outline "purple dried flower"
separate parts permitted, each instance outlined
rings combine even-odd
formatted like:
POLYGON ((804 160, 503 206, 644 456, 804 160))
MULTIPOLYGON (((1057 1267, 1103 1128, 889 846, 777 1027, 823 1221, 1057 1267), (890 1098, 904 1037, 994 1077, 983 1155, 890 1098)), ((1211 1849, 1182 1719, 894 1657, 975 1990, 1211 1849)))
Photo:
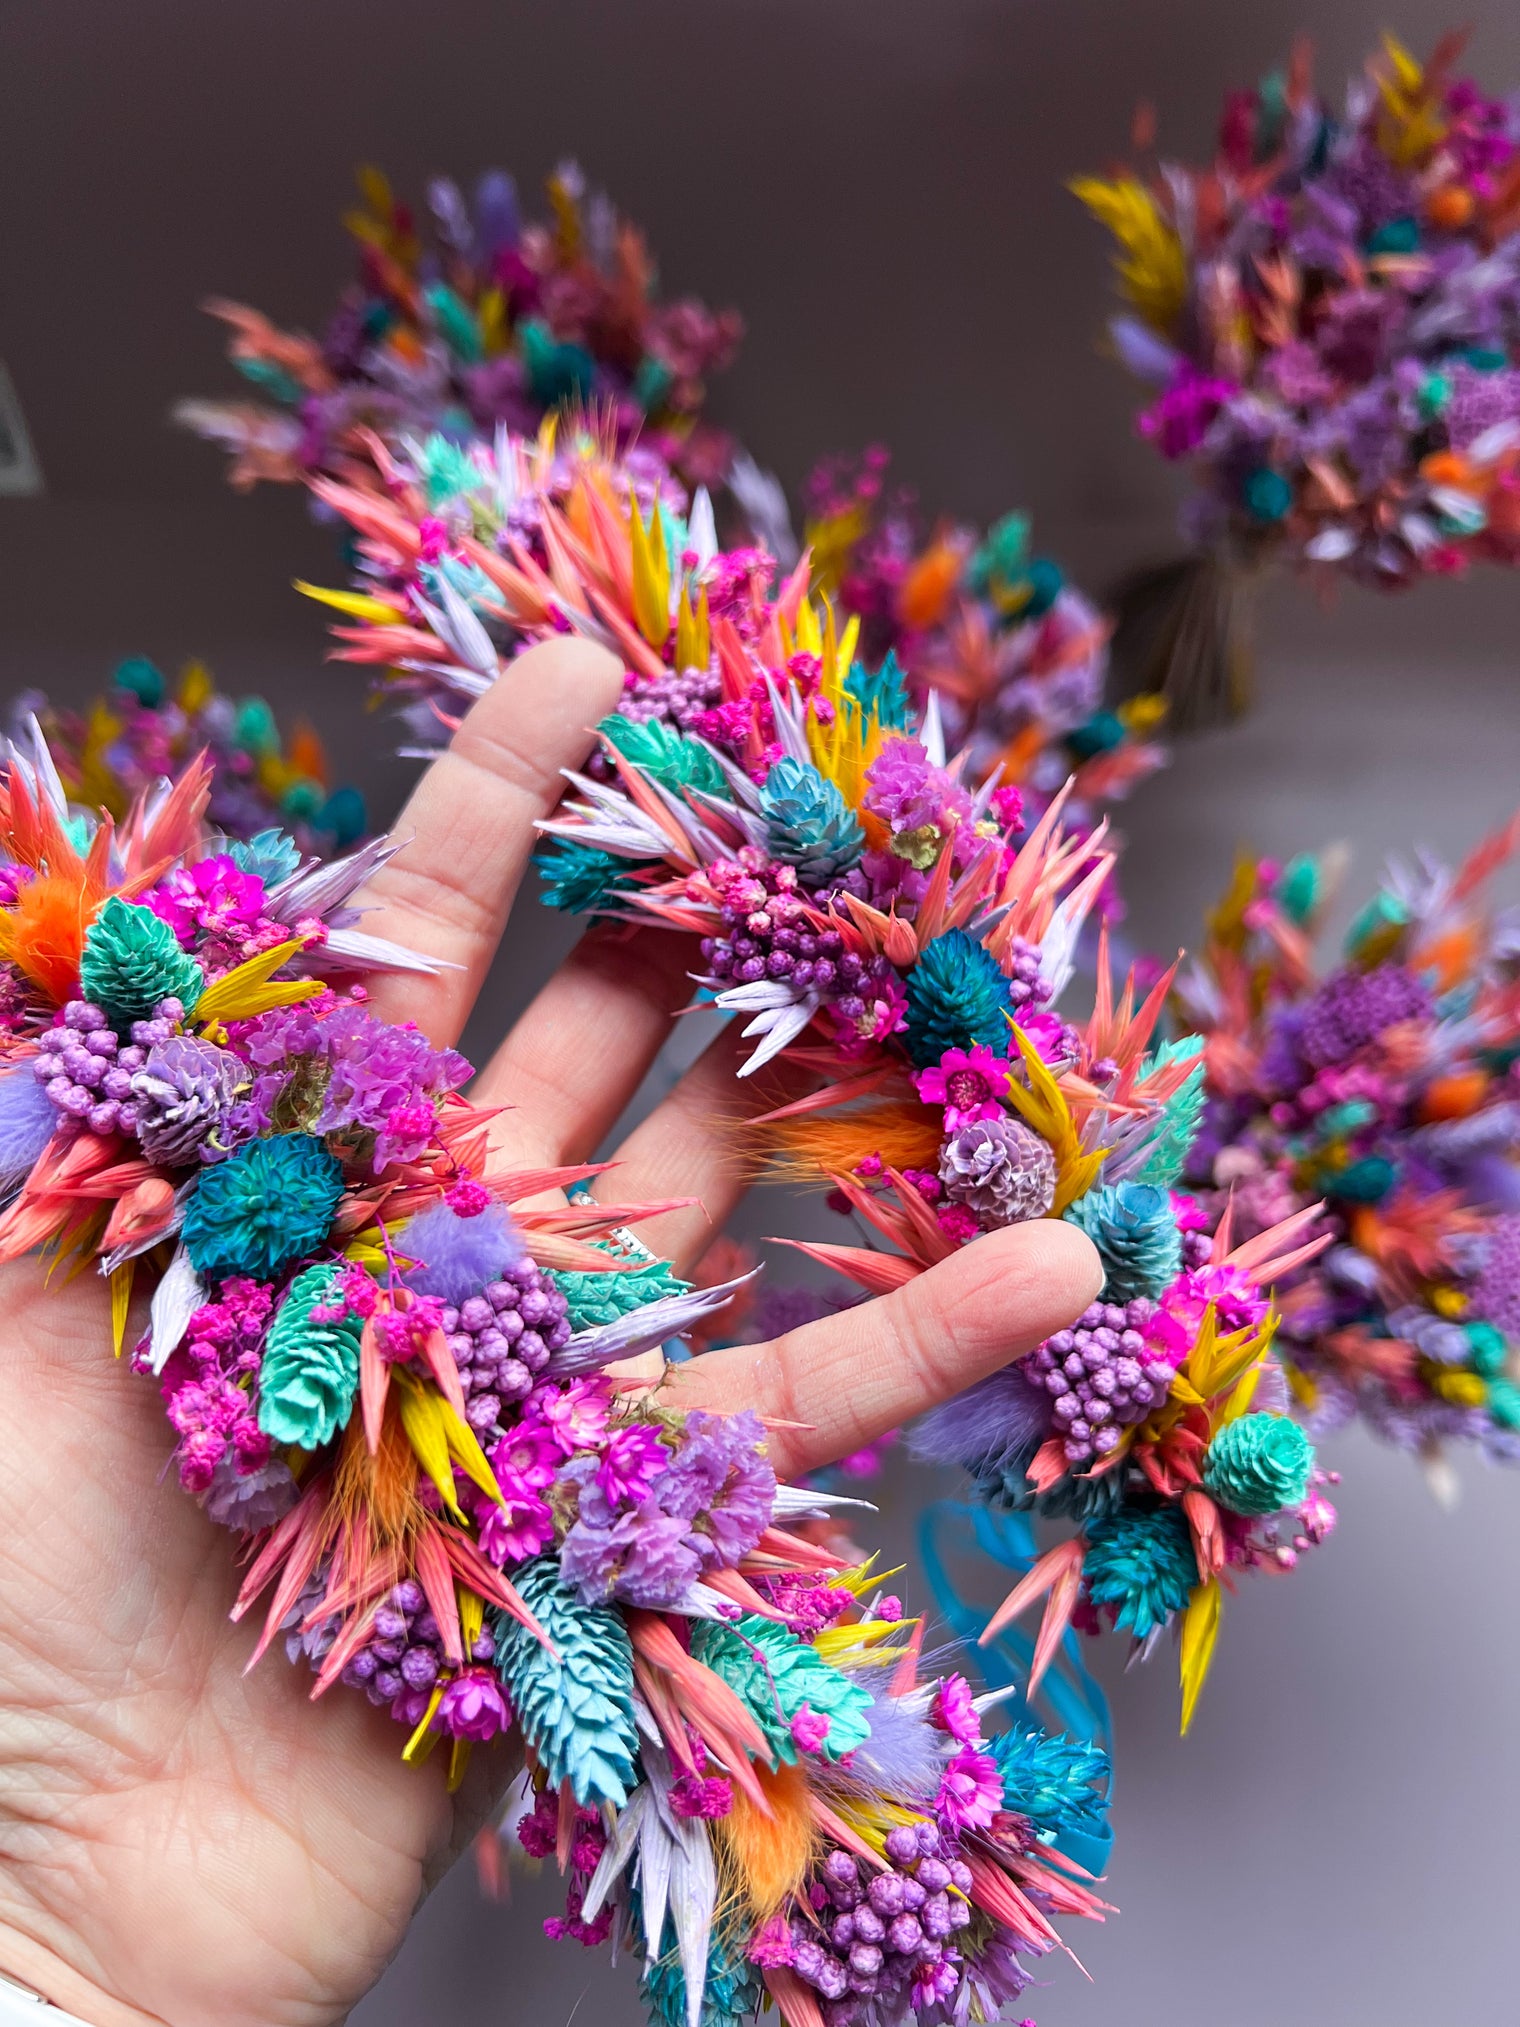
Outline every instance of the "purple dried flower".
POLYGON ((964 1126, 942 1147, 939 1174, 947 1199, 970 1209, 984 1226, 1001 1227, 1047 1215, 1055 1199, 1056 1159, 1048 1143, 1021 1121, 1000 1118, 975 1120, 964 1126))
POLYGON ((146 1158, 169 1167, 192 1165, 204 1149, 227 1152, 219 1133, 249 1079, 242 1063, 236 1055, 193 1036, 175 1035, 152 1046, 143 1067, 131 1075, 131 1090, 137 1106, 137 1129, 146 1158))
POLYGON ((1298 1041, 1305 1059, 1317 1069, 1347 1061, 1390 1027, 1405 1021, 1429 1019, 1431 1011, 1430 992, 1420 980, 1398 964, 1387 964, 1365 972, 1346 969, 1331 975, 1303 1010, 1298 1041))

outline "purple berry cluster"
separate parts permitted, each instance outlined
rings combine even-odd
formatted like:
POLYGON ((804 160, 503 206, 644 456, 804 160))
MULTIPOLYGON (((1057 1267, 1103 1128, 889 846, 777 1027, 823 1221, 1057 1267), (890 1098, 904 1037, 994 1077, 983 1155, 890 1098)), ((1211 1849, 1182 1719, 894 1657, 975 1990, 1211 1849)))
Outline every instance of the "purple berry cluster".
POLYGON ((123 1048, 103 1009, 87 1000, 68 1001, 57 1023, 42 1036, 32 1070, 56 1109, 80 1128, 102 1136, 133 1133, 137 1129, 139 1109, 133 1090, 133 1076, 145 1066, 150 1048, 171 1038, 184 1014, 182 1003, 172 998, 160 1002, 151 1020, 132 1022, 130 1043, 123 1048))
POLYGON ((636 672, 626 672, 620 714, 633 722, 644 723, 659 719, 686 732, 695 728, 698 718, 720 701, 722 678, 715 667, 692 667, 678 672, 664 669, 657 677, 636 672))
POLYGON ((1021 938, 1014 938, 1005 965, 1008 975, 1009 1000, 1014 1010, 1043 1007, 1051 998, 1051 986, 1041 969, 1039 948, 1021 938))
MULTIPOLYGON (((440 1630, 418 1583, 408 1579, 393 1587, 375 1617, 371 1638, 345 1667, 341 1679, 351 1687, 362 1689, 374 1706, 387 1706, 398 1721, 415 1727, 424 1714, 432 1690, 445 1664, 440 1630)), ((477 1663, 490 1663, 495 1649, 490 1631, 482 1629, 471 1649, 470 1658, 477 1663)))
POLYGON ((794 1971, 823 1996, 826 2027, 853 2027, 873 2001, 883 2013, 896 2017, 894 2004, 911 1981, 919 2001, 955 1980, 954 1934, 971 1920, 969 1867, 951 1853, 933 1823, 894 1828, 884 1846, 892 1868, 862 1883, 860 1861, 842 1849, 832 1850, 809 1894, 818 1921, 815 1926, 794 1915, 790 1928, 790 1958, 794 1971))
POLYGON ((1146 1342, 1145 1331, 1157 1311, 1155 1302, 1140 1296, 1123 1305, 1100 1302, 1092 1303, 1073 1326, 1056 1333, 1027 1358, 1024 1369, 1032 1381, 1052 1394, 1055 1432, 1063 1441, 1066 1459, 1073 1466, 1107 1454, 1116 1447, 1125 1428, 1139 1422, 1167 1398, 1176 1369, 1146 1342))
POLYGON ((527 1257, 506 1269, 504 1275, 458 1307, 444 1306, 441 1322, 465 1391, 467 1420, 478 1435, 495 1427, 504 1406, 525 1400, 554 1351, 561 1349, 571 1335, 565 1298, 544 1272, 527 1257))
POLYGON ((754 848, 745 848, 738 860, 715 863, 705 875, 720 899, 727 934, 703 939, 701 946, 711 981, 727 987, 769 981, 789 983, 800 994, 811 993, 829 1004, 843 1022, 854 1025, 872 1020, 890 966, 845 950, 840 932, 818 928, 811 911, 827 903, 827 895, 807 896, 798 889, 796 868, 768 860, 754 848))

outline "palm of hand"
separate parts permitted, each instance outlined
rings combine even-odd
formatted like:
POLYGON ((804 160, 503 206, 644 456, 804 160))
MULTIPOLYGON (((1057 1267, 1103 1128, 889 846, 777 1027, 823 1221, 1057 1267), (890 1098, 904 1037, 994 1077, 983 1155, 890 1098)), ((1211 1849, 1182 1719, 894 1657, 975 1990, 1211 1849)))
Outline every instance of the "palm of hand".
MULTIPOLYGON (((100 2027, 322 2027, 342 2019, 383 1970, 422 1895, 458 1853, 514 1764, 507 1747, 478 1752, 463 1790, 450 1798, 440 1768, 404 1766, 395 1725, 343 1689, 312 1705, 308 1677, 275 1654, 245 1676, 257 1632, 227 1619, 238 1582, 228 1542, 166 1472, 172 1442, 154 1386, 110 1358, 106 1291, 91 1277, 45 1292, 39 1265, 0 1268, 0 1303, 9 1322, 0 1481, 0 1966, 100 2027)), ((711 1354, 677 1372, 682 1403, 757 1407, 784 1422, 771 1447, 783 1477, 838 1458, 1029 1348, 1083 1309, 1101 1281, 1091 1245, 1072 1228, 1047 1222, 994 1235, 895 1294, 767 1344, 711 1354)), ((437 1042, 456 1040, 486 972, 533 844, 532 820, 556 801, 561 766, 578 764, 620 685, 618 666, 596 650, 558 641, 519 660, 420 784, 399 828, 415 842, 372 886, 373 927, 454 967, 427 981, 384 981, 374 1000, 387 1019, 414 1019, 437 1042)), ((500 1123, 503 1160, 537 1166, 586 1161, 627 1106, 689 991, 683 942, 650 932, 631 945, 593 929, 501 1047, 471 1095, 518 1108, 500 1123)), ((697 1192, 705 1204, 641 1226, 648 1245, 688 1270, 742 1191, 724 1145, 738 1052, 726 1033, 624 1145, 606 1201, 649 1201, 697 1192)))

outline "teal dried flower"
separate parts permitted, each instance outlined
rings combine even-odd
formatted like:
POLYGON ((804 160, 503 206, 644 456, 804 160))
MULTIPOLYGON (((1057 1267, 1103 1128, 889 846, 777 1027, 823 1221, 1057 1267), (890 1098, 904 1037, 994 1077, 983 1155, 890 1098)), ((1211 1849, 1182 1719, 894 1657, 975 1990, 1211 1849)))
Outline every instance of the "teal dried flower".
POLYGON ((906 1042, 911 1059, 919 1068, 931 1068, 952 1048, 969 1049, 980 1042, 1001 1057, 1007 1054, 1009 1043, 1008 1015, 1011 1005, 1009 981, 987 949, 961 928, 953 928, 929 943, 906 980, 907 1015, 906 1042))
POLYGON ((1083 1572, 1093 1603, 1114 1610, 1116 1626, 1142 1640, 1183 1607, 1200 1579, 1190 1531, 1183 1513, 1173 1505, 1147 1509, 1126 1506, 1089 1528, 1083 1572))
POLYGON ((543 886, 540 899, 545 906, 572 913, 591 912, 603 907, 634 884, 630 860, 568 838, 553 838, 538 849, 533 858, 543 886))
POLYGON ((313 1255, 326 1241, 343 1188, 341 1167, 320 1139, 300 1133, 251 1140, 225 1161, 203 1171, 188 1202, 181 1238, 197 1273, 202 1279, 219 1280, 239 1275, 271 1281, 299 1259, 313 1255))
POLYGON ((1109 1803, 1107 1792, 1099 1792, 1098 1783, 1107 1784, 1111 1772, 1108 1754, 1090 1742, 1073 1741, 1063 1734, 1050 1735, 1034 1724, 1018 1721, 989 1743, 1003 1779, 1003 1807, 1028 1819, 1039 1834, 1057 1837, 1066 1832, 1103 1835, 1109 1803))
POLYGON ((1179 1180, 1202 1119, 1206 1093, 1202 1037, 1194 1036, 1164 1046, 1157 1051, 1149 1067, 1153 1070, 1189 1057, 1197 1059, 1190 1074, 1167 1102, 1153 1138, 1149 1155, 1134 1179, 1169 1191, 1179 1180))
POLYGON ((1210 1442, 1203 1466, 1204 1489, 1221 1505, 1242 1516, 1260 1517, 1302 1504, 1307 1494, 1316 1451, 1302 1429, 1288 1417, 1269 1413, 1249 1413, 1220 1429, 1210 1442))
POLYGON ((864 852, 864 833, 854 811, 846 804, 837 786, 809 764, 786 756, 775 764, 759 792, 760 810, 766 824, 766 843, 773 857, 795 867, 803 885, 818 889, 857 864, 864 852))
POLYGON ((871 672, 859 660, 853 663, 844 683, 844 693, 857 703, 867 718, 874 717, 884 731, 908 732, 912 725, 912 709, 905 672, 892 649, 888 651, 878 668, 871 672))
POLYGON ((863 1745, 869 1737, 870 1693, 823 1659, 816 1649, 784 1626, 758 1616, 748 1615, 731 1623, 708 1621, 701 1623, 691 1644, 694 1655, 734 1690, 754 1716, 779 1760, 794 1764, 798 1751, 791 1734, 791 1722, 805 1706, 830 1720, 822 1752, 833 1761, 863 1745))
POLYGON ((973 554, 967 567, 966 582, 974 592, 995 591, 1023 578, 1029 567, 1029 522, 1027 516, 1014 512, 1003 517, 990 527, 982 543, 973 554))
POLYGON ((468 493, 480 485, 480 473, 466 451, 449 437, 436 432, 427 438, 419 462, 430 509, 434 509, 454 496, 468 493))
POLYGON ((267 828, 247 840, 230 840, 226 848, 227 854, 241 871, 261 880, 267 888, 277 885, 297 871, 301 863, 301 852, 292 838, 277 828, 267 828))
POLYGON ((483 356, 483 343, 478 321, 467 303, 445 283, 439 281, 427 285, 423 293, 432 312, 436 327, 451 352, 466 365, 478 364, 483 356))
POLYGON ((676 1278, 667 1262, 658 1262, 629 1272, 602 1273, 558 1272, 551 1277, 567 1300, 569 1321, 574 1331, 606 1327, 649 1303, 685 1293, 690 1285, 676 1278))
POLYGON ((550 407, 589 397, 594 390, 597 372, 596 362, 586 349, 574 343, 556 341, 547 324, 537 318, 525 320, 518 328, 523 362, 532 396, 541 406, 550 407))
POLYGON ((1159 1298, 1177 1275, 1181 1264, 1181 1237, 1168 1192, 1147 1182, 1127 1181, 1097 1189, 1076 1201, 1064 1215, 1087 1234, 1098 1250, 1106 1273, 1102 1297, 1106 1302, 1124 1304, 1138 1297, 1159 1298))
POLYGON ((269 1330, 259 1374, 258 1426, 277 1443, 314 1451, 330 1441, 348 1419, 358 1385, 361 1320, 345 1310, 340 1321, 314 1320, 311 1312, 326 1305, 336 1307, 342 1268, 329 1264, 310 1267, 296 1277, 269 1330))
MULTIPOLYGON (((698 2027, 744 2027, 756 2017, 765 1993, 757 1970, 736 1946, 733 1926, 716 1925, 710 1940, 698 2027)), ((678 1954, 669 1948, 646 1972, 641 1989, 648 2009, 649 2027, 688 2027, 686 1982, 678 1954)), ((643 1932, 639 1893, 635 1888, 629 1898, 635 1932, 643 1932)))
POLYGON ((634 1785, 638 1737, 632 1710, 634 1684, 632 1651, 624 1622, 616 1609, 583 1603, 560 1582, 558 1561, 545 1555, 526 1564, 513 1576, 515 1586, 553 1644, 553 1654, 514 1619, 501 1613, 495 1618, 496 1665, 527 1742, 532 1746, 552 1786, 569 1779, 578 1805, 597 1808, 608 1802, 622 1807, 634 1785))
POLYGON ((80 965, 81 994, 103 1008, 120 1035, 125 1035, 132 1021, 149 1019, 160 1001, 177 997, 188 1014, 203 992, 205 980, 200 967, 180 946, 170 926, 146 906, 133 904, 114 894, 106 900, 86 933, 80 965))
POLYGON ((726 779, 712 751, 698 740, 685 736, 659 719, 640 724, 615 714, 602 719, 597 729, 610 740, 619 755, 663 786, 677 792, 687 786, 718 797, 726 792, 726 779))

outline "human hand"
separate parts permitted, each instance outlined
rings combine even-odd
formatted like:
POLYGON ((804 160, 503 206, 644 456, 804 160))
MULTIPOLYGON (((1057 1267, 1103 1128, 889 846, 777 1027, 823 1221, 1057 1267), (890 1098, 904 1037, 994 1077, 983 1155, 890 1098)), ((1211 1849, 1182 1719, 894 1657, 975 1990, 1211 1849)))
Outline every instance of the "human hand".
MULTIPOLYGON (((165 1473, 172 1443, 155 1390, 110 1357, 107 1294, 95 1279, 49 1290, 30 1259, 0 1271, 8 1382, 0 1457, 0 1966, 98 2027, 319 2027, 341 2020, 385 1968, 422 1896, 458 1854, 513 1768, 506 1750, 477 1752, 464 1788, 450 1796, 439 1768, 403 1766, 390 1719, 342 1689, 311 1705, 306 1677, 272 1657, 244 1676, 257 1631, 227 1618, 238 1581, 223 1538, 165 1473)), ((679 1370, 681 1405, 753 1406, 779 1422, 771 1453, 783 1477, 843 1456, 1023 1352, 1080 1312, 1101 1284, 1096 1252, 1074 1228, 1046 1220, 991 1235, 893 1294, 767 1344, 711 1353, 679 1370)), ((481 703, 419 785, 397 829, 414 840, 372 883, 369 926, 455 967, 431 978, 379 980, 372 1003, 386 1019, 416 1021, 437 1044, 456 1040, 477 996, 535 843, 533 822, 559 799, 559 770, 585 758, 592 725, 618 701, 619 665, 581 642, 557 641, 531 651, 481 703)), ((471 1092, 479 1104, 511 1106, 495 1125, 504 1160, 537 1167, 588 1160, 624 1111, 689 994, 690 941, 662 932, 593 927, 498 1049, 471 1092)), ((640 1228, 653 1250, 689 1269, 743 1188, 725 1150, 739 1053, 728 1030, 623 1146, 609 1200, 703 1199, 640 1228)))

